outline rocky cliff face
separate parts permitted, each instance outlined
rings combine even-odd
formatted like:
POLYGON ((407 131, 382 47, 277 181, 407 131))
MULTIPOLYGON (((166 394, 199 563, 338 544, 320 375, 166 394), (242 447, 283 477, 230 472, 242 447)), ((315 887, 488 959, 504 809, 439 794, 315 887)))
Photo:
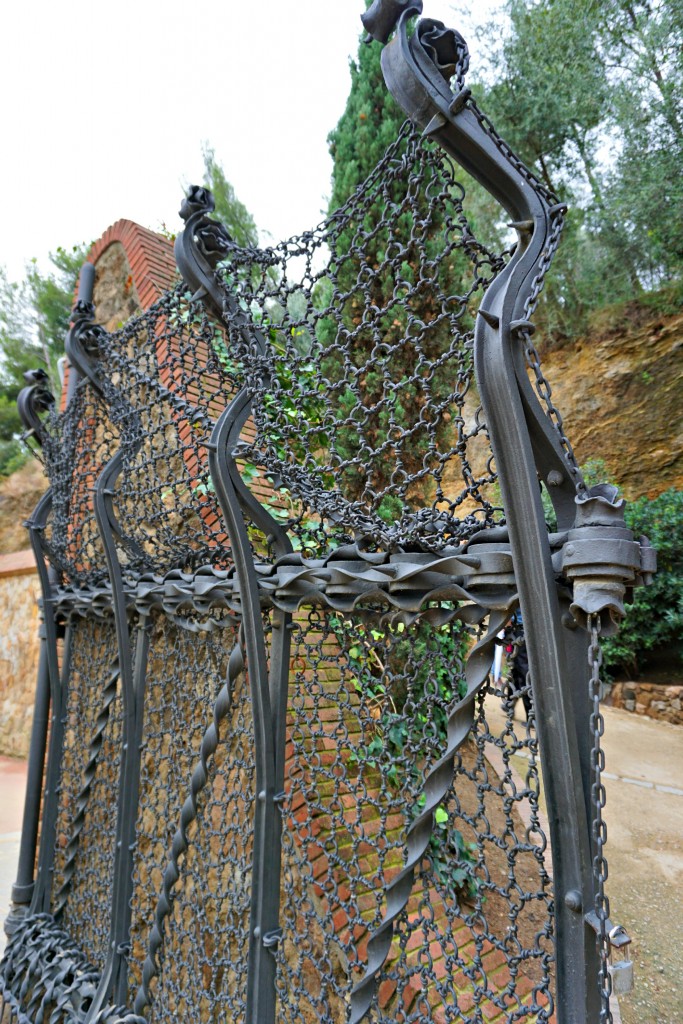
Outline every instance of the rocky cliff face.
POLYGON ((9 477, 0 481, 0 555, 21 551, 30 548, 30 542, 24 523, 32 513, 48 486, 48 482, 44 474, 40 463, 31 458, 27 463, 9 477))
POLYGON ((600 457, 628 499, 646 495, 653 497, 670 487, 683 488, 683 314, 663 317, 633 303, 612 313, 611 323, 608 310, 588 337, 542 354, 542 366, 553 390, 553 400, 562 413, 566 429, 580 464, 600 457))

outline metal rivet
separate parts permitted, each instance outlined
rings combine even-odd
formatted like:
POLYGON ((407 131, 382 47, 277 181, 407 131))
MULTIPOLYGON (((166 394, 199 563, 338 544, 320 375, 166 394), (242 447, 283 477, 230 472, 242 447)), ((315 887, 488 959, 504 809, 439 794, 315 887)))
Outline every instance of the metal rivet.
POLYGON ((575 547, 571 544, 570 544, 566 546, 565 551, 566 555, 572 556, 575 552, 575 547))
POLYGON ((261 930, 259 926, 256 926, 253 931, 253 935, 255 938, 259 938, 261 934, 261 930))
POLYGON ((564 481, 564 476, 560 471, 556 470, 552 470, 548 475, 547 482, 549 486, 560 486, 564 481))
POLYGON ((580 912, 582 908, 582 900, 581 893, 577 890, 570 890, 565 896, 565 905, 571 910, 575 912, 580 912))
POLYGON ((261 790, 258 795, 258 799, 262 802, 266 800, 267 795, 265 790, 261 790))

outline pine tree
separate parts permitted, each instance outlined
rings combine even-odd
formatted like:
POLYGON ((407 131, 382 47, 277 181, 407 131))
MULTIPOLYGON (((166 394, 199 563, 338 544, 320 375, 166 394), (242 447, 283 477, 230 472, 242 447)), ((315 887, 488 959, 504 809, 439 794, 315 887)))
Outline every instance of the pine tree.
POLYGON ((330 213, 341 206, 365 180, 380 160, 386 150, 397 138, 405 117, 387 89, 381 68, 381 48, 378 44, 361 41, 356 60, 351 62, 351 87, 345 110, 336 127, 327 138, 333 160, 332 191, 329 207, 330 213))
POLYGON ((51 392, 59 397, 60 385, 57 363, 64 352, 64 342, 68 328, 78 274, 87 252, 87 246, 78 246, 68 250, 61 248, 49 255, 54 269, 46 275, 41 274, 34 260, 29 266, 22 283, 11 282, 4 269, 0 267, 0 475, 8 475, 25 460, 26 454, 18 440, 22 427, 16 407, 17 394, 25 385, 23 374, 28 370, 41 367, 48 373, 51 392))
POLYGON ((236 196, 234 188, 228 180, 222 167, 215 158, 215 151, 208 145, 203 148, 204 168, 205 166, 204 182, 213 194, 215 205, 215 217, 226 227, 234 241, 240 246, 245 248, 257 246, 258 242, 258 232, 252 215, 236 196))
MULTIPOLYGON (((434 479, 425 470, 425 459, 437 462, 436 445, 448 443, 456 377, 469 378, 463 366, 469 357, 460 350, 456 336, 473 326, 469 297, 480 269, 483 277, 491 274, 490 256, 474 240, 461 210, 462 191, 450 178, 437 145, 420 143, 403 125, 406 118, 389 93, 382 74, 380 44, 361 42, 357 58, 351 65, 351 88, 345 111, 329 139, 333 168, 330 214, 352 200, 350 218, 336 241, 335 261, 339 264, 337 287, 347 295, 345 314, 353 340, 345 354, 335 347, 336 326, 332 323, 329 340, 333 354, 322 367, 330 380, 348 380, 347 390, 338 392, 339 416, 354 422, 337 433, 337 447, 348 460, 360 457, 356 483, 346 475, 345 484, 355 497, 365 488, 381 493, 394 473, 402 479, 417 478, 410 494, 420 508, 434 479), (369 187, 363 185, 390 148, 395 146, 391 162, 369 187), (349 380, 349 364, 356 368, 356 381, 349 380)), ((390 521, 401 503, 386 500, 379 512, 390 521)))

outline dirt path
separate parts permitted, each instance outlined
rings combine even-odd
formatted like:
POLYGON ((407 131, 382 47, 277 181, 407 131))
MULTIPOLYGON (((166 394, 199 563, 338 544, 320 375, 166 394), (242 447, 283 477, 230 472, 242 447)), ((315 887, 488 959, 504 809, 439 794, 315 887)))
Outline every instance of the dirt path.
POLYGON ((681 898, 683 883, 683 727, 658 722, 615 709, 605 708, 605 733, 608 842, 609 886, 612 919, 624 925, 633 939, 631 954, 635 969, 634 993, 620 1000, 622 1024, 681 1024, 683 1018, 683 908, 681 898))
MULTIPOLYGON (((609 882, 611 920, 624 926, 632 937, 631 956, 634 962, 635 984, 633 994, 618 1000, 622 1024, 683 1024, 683 908, 681 898, 683 883, 683 728, 608 707, 604 708, 607 806, 609 882)), ((492 721, 501 710, 489 699, 486 716, 492 721)), ((517 715, 522 715, 521 702, 517 703, 517 715)), ((521 762, 517 769, 523 774, 524 766, 521 762)))

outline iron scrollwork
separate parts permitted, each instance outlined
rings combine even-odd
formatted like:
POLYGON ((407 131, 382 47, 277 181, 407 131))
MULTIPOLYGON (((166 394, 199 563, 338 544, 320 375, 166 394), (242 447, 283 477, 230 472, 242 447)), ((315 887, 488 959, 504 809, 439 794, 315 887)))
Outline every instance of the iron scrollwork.
MULTIPOLYGON (((276 554, 284 557, 292 551, 286 532, 255 498, 243 481, 236 459, 241 435, 252 411, 248 388, 242 388, 232 399, 214 427, 209 445, 210 472, 225 520, 240 588, 240 601, 254 717, 256 742, 256 785, 260 797, 256 803, 248 981, 246 1014, 249 1020, 271 1019, 274 1015, 274 982, 275 962, 263 938, 277 930, 280 887, 280 814, 276 797, 281 791, 290 642, 289 613, 274 611, 273 638, 268 662, 258 586, 247 522, 252 521, 266 534, 276 554)), ((230 253, 231 239, 224 226, 208 217, 215 204, 209 191, 192 187, 180 212, 187 225, 176 241, 176 260, 184 278, 222 326, 226 313, 240 323, 241 317, 238 300, 219 286, 214 272, 218 263, 230 253)), ((259 333, 256 344, 265 349, 265 341, 259 333)))
MULTIPOLYGON (((39 875, 28 915, 18 919, 0 974, 5 999, 26 1024, 49 1013, 56 1024, 127 1024, 200 1013, 272 1024, 283 1011, 298 1019, 364 1021, 373 1006, 388 1016, 433 1014, 470 996, 480 1017, 492 1007, 513 1019, 549 1020, 555 1011, 550 964, 555 957, 558 1021, 582 1024, 599 1012, 590 928, 604 941, 605 921, 582 909, 600 905, 591 860, 603 847, 591 835, 591 766, 601 762, 584 744, 588 713, 571 674, 585 672, 587 633, 608 632, 622 615, 624 589, 647 581, 655 567, 653 553, 625 529, 619 498, 610 490, 585 488, 531 342, 533 310, 562 229, 565 208, 501 140, 467 89, 468 49, 460 34, 420 15, 422 0, 375 0, 362 19, 370 35, 382 44, 386 82, 412 120, 356 195, 317 230, 266 249, 240 248, 214 216, 214 199, 205 187, 189 189, 174 252, 184 283, 111 336, 95 324, 91 296, 81 295, 69 340, 70 394, 94 388, 108 422, 107 460, 95 482, 87 457, 79 479, 89 494, 106 567, 47 576, 45 533, 51 499, 44 499, 30 526, 45 586, 47 657, 42 681, 53 702, 49 787, 76 770, 62 756, 66 694, 73 670, 68 627, 59 675, 56 622, 104 630, 117 653, 95 679, 98 717, 76 753, 81 758, 58 884, 50 892, 56 825, 54 794, 45 803, 39 875), (96 970, 63 925, 76 875, 105 736, 119 691, 123 696, 114 863, 106 960, 96 970), (533 699, 523 742, 515 738, 512 695, 488 682, 498 635, 521 605, 529 646, 533 699), (506 210, 519 236, 515 252, 496 254, 473 240, 458 186, 435 143, 475 176, 506 210), (467 846, 460 832, 482 819, 495 795, 503 822, 478 834, 472 914, 458 906, 467 846), (540 737, 552 834, 555 894, 550 891, 538 797, 536 729, 540 737), (547 486, 557 512, 557 532, 549 535, 540 506, 539 479, 547 486), (201 883, 222 888, 228 910, 207 913, 201 883), (505 979, 498 990, 487 978, 487 957, 503 954, 505 979), (509 743, 528 758, 527 783, 514 781, 509 743), (485 696, 505 717, 502 738, 490 733, 485 696), (486 922, 486 901, 503 907, 503 934, 486 922), (520 883, 515 868, 520 853, 533 861, 533 878, 520 883), (496 459, 504 507, 487 496, 496 459), (490 773, 484 751, 497 743, 504 767, 490 773), (525 939, 519 919, 532 904, 540 909, 525 939), (451 262, 467 264, 459 289, 450 288, 451 262), (465 409, 475 377, 484 409, 465 409), (480 446, 481 470, 473 470, 467 446, 480 446), (520 800, 530 806, 530 824, 514 818, 520 800), (212 874, 199 877, 202 838, 212 874), (476 806, 460 803, 460 783, 476 806)), ((50 402, 39 374, 22 397, 23 421, 39 440, 50 402)), ((86 456, 93 406, 64 414, 86 456)))
POLYGON ((42 444, 41 437, 43 426, 43 415, 53 409, 55 404, 54 396, 49 387, 49 376, 43 368, 28 371, 23 375, 28 385, 20 391, 17 401, 19 414, 26 431, 26 438, 34 437, 40 446, 42 444))
MULTIPOLYGON (((539 732, 550 765, 545 778, 559 809, 560 826, 553 838, 555 878, 560 892, 583 889, 589 902, 593 884, 590 822, 584 823, 577 843, 562 834, 564 822, 581 822, 584 816, 579 766, 572 744, 574 713, 570 704, 571 682, 567 675, 569 639, 563 629, 549 544, 538 489, 538 477, 548 484, 561 529, 570 528, 560 571, 574 584, 573 621, 585 626, 593 615, 602 614, 611 631, 622 616, 624 589, 652 560, 624 527, 614 495, 587 493, 571 451, 530 389, 524 352, 531 350, 531 318, 547 269, 559 240, 565 207, 533 175, 496 134, 464 86, 463 71, 467 66, 467 51, 461 36, 436 21, 423 20, 412 35, 408 33, 409 10, 400 15, 394 39, 383 51, 382 63, 388 87, 411 119, 440 144, 499 201, 511 217, 520 239, 510 263, 489 288, 481 303, 475 341, 477 379, 497 463, 530 650, 532 679, 544 681, 535 685, 539 732), (546 725, 556 723, 551 736, 546 725)), ((596 959, 582 926, 559 898, 558 1003, 562 1021, 581 1021, 597 1010, 596 959), (581 990, 572 979, 577 959, 583 959, 581 990)), ((389 944, 376 942, 380 952, 357 992, 358 1005, 353 1020, 359 1022, 370 1004, 363 991, 389 944)), ((574 637, 572 643, 585 650, 587 641, 574 637)), ((387 922, 392 918, 390 899, 387 922)))

